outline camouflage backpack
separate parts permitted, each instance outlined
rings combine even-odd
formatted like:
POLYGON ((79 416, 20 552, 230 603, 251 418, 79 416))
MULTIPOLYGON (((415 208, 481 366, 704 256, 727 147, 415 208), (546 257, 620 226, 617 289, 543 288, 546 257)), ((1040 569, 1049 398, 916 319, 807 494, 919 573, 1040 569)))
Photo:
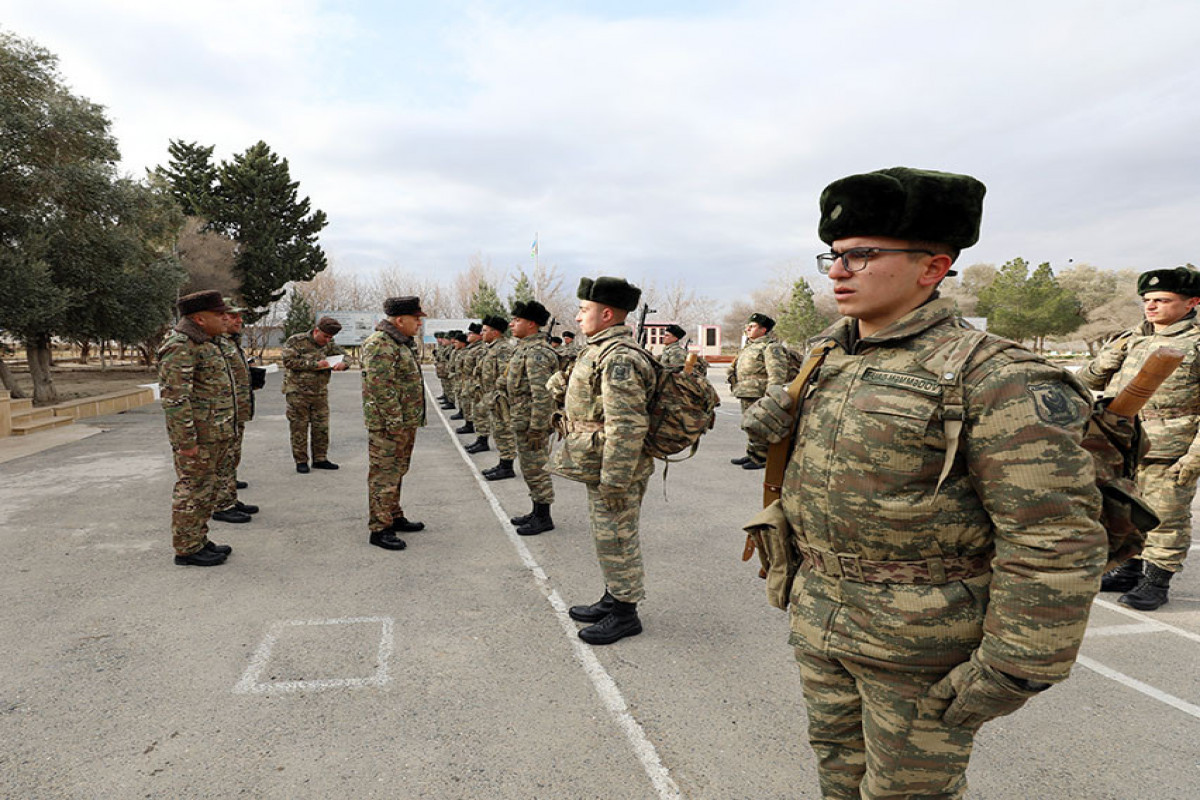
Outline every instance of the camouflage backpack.
POLYGON ((649 428, 644 441, 644 451, 651 456, 668 462, 681 461, 694 455, 699 446, 701 436, 715 426, 715 408, 721 404, 717 393, 705 376, 694 372, 687 372, 683 366, 665 366, 649 351, 634 342, 624 339, 618 339, 605 346, 596 360, 601 362, 616 347, 628 347, 644 354, 655 369, 656 383, 648 403, 649 428), (681 458, 670 458, 690 449, 689 453, 681 458))

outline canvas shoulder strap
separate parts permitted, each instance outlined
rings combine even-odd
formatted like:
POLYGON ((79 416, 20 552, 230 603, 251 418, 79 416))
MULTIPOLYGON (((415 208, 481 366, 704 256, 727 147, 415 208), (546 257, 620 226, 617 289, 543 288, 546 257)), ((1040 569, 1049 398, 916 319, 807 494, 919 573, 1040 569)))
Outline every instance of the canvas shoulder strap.
POLYGON ((972 356, 989 338, 985 332, 970 329, 950 345, 936 350, 922 365, 936 375, 942 390, 942 416, 946 447, 944 462, 934 492, 935 498, 951 470, 958 451, 965 418, 965 404, 963 386, 964 373, 972 356))
POLYGON ((797 375, 788 386, 787 391, 792 400, 792 406, 794 410, 792 432, 779 442, 769 445, 763 485, 763 504, 764 508, 780 498, 783 479, 787 463, 791 453, 799 420, 801 399, 806 387, 830 350, 838 345, 833 339, 826 339, 814 346, 797 375))

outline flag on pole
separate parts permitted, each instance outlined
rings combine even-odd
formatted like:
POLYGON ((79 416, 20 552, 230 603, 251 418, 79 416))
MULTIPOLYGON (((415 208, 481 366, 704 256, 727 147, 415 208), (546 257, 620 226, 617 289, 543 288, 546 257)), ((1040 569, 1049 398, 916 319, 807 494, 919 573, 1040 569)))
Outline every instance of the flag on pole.
POLYGON ((535 233, 535 238, 531 246, 531 258, 536 258, 538 254, 538 239, 535 233))

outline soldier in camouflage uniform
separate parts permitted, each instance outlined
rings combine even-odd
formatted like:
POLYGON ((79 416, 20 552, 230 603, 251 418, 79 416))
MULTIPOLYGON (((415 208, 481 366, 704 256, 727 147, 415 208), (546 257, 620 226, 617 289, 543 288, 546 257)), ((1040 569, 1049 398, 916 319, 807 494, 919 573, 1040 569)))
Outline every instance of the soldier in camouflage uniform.
MULTIPOLYGON (((1079 647, 1108 552, 1092 458, 1080 444, 1090 412, 1091 394, 1072 376, 1017 345, 987 334, 977 348, 958 352, 971 339, 951 300, 938 298, 936 289, 961 249, 977 241, 984 186, 969 176, 896 168, 837 180, 821 196, 820 236, 833 250, 817 259, 844 317, 811 344, 831 348, 804 397, 796 440, 782 484, 782 510, 804 560, 790 594, 791 639, 799 666, 824 798, 960 798, 966 790, 965 774, 975 734, 984 722, 1016 710, 1032 696, 1066 678, 1079 647), (942 366, 969 355, 958 375, 942 366), (947 412, 956 394, 961 415, 947 412)), ((746 415, 746 423, 770 441, 781 439, 793 423, 792 402, 784 388, 774 386, 746 415)))
POLYGON ((181 318, 158 352, 160 394, 177 476, 172 498, 172 536, 176 565, 212 566, 224 563, 232 547, 214 544, 207 537, 207 521, 216 509, 218 468, 235 438, 239 424, 233 374, 216 338, 224 335, 226 328, 224 313, 227 309, 218 291, 203 291, 181 297, 176 305, 181 318))
POLYGON ((334 470, 339 466, 328 460, 329 428, 328 386, 332 370, 342 371, 349 367, 344 359, 332 367, 326 359, 346 353, 332 340, 341 329, 340 322, 330 317, 322 317, 311 332, 294 335, 287 340, 282 350, 282 360, 286 371, 282 389, 286 399, 286 415, 289 422, 292 450, 297 473, 309 473, 309 435, 311 429, 312 468, 334 470))
POLYGON ((467 344, 467 335, 461 331, 455 330, 448 334, 449 349, 446 356, 446 364, 448 388, 446 394, 457 407, 456 413, 450 416, 450 420, 464 420, 465 416, 460 397, 459 385, 460 379, 458 374, 460 354, 467 344))
POLYGON ((436 374, 442 387, 443 393, 437 399, 443 408, 449 409, 455 407, 450 395, 447 358, 450 351, 448 333, 443 331, 437 331, 434 335, 436 345, 433 352, 433 360, 436 374))
POLYGON ((659 362, 665 366, 684 366, 688 353, 684 346, 679 343, 685 338, 686 332, 682 327, 676 324, 671 324, 664 329, 663 334, 664 347, 658 358, 659 362))
POLYGON ((546 382, 558 371, 559 359, 540 328, 550 320, 550 313, 541 303, 531 301, 514 305, 511 329, 518 342, 507 369, 507 394, 510 410, 510 416, 522 473, 530 493, 533 508, 529 513, 510 519, 520 535, 535 535, 555 529, 550 510, 555 498, 552 478, 546 468, 550 451, 551 419, 556 406, 546 382))
MULTIPOLYGON (((505 335, 508 328, 508 321, 498 316, 486 317, 483 323, 483 337, 487 348, 480 357, 475 371, 482 390, 481 401, 482 413, 488 414, 490 431, 495 439, 500 458, 499 464, 482 472, 487 480, 499 480, 516 477, 512 467, 516 454, 516 442, 512 431, 508 405, 506 372, 514 347, 514 341, 505 335)), ((483 452, 479 450, 467 448, 468 452, 483 452)))
MULTIPOLYGON (((765 394, 770 385, 782 385, 787 382, 789 361, 785 348, 772 333, 776 321, 763 313, 753 313, 748 319, 745 332, 748 341, 729 370, 728 377, 733 395, 740 400, 743 415, 750 406, 765 394)), ((767 443, 755 434, 748 432, 745 456, 731 459, 731 463, 747 470, 756 470, 764 468, 767 452, 767 443)))
POLYGON ((258 506, 244 503, 238 499, 237 468, 240 463, 246 423, 253 418, 254 406, 249 366, 241 344, 242 314, 245 309, 234 305, 228 297, 222 300, 229 310, 225 314, 226 334, 214 338, 229 364, 234 381, 238 420, 236 436, 218 468, 218 495, 213 520, 235 523, 245 523, 251 521, 251 515, 259 511, 258 506))
POLYGON ((478 362, 486 347, 482 337, 482 323, 471 323, 468 328, 466 347, 459 354, 458 367, 455 372, 460 391, 459 406, 464 410, 465 424, 455 431, 459 434, 476 434, 477 440, 466 448, 469 452, 473 452, 472 448, 488 449, 488 437, 490 433, 490 424, 487 416, 478 405, 481 392, 476 374, 478 362))
POLYGON ((370 544, 386 549, 403 550, 407 544, 395 534, 423 530, 424 523, 407 520, 400 501, 403 476, 408 472, 417 429, 425 424, 425 401, 423 377, 415 340, 425 315, 416 296, 387 298, 384 303, 385 320, 380 321, 362 346, 362 388, 364 421, 368 431, 369 459, 368 489, 370 544))
POLYGON ((1190 513, 1200 469, 1200 328, 1196 327, 1196 308, 1200 301, 1200 273, 1184 267, 1146 272, 1138 278, 1138 291, 1143 299, 1146 322, 1111 341, 1078 375, 1086 385, 1112 398, 1131 381, 1151 353, 1164 346, 1180 349, 1185 356, 1181 366, 1155 391, 1139 415, 1152 446, 1138 465, 1138 483, 1143 497, 1160 517, 1160 525, 1149 532, 1141 559, 1132 559, 1103 577, 1101 590, 1126 592, 1117 601, 1142 611, 1156 610, 1168 601, 1168 586, 1173 575, 1181 571, 1191 544, 1192 518, 1190 513))
POLYGON ((638 525, 642 499, 653 468, 653 460, 644 450, 644 439, 649 428, 648 401, 656 385, 656 370, 649 357, 635 343, 632 330, 624 323, 628 313, 637 307, 641 291, 619 277, 582 278, 577 291, 581 304, 576 320, 588 338, 571 373, 565 396, 566 438, 552 458, 552 472, 586 484, 590 525, 606 587, 603 596, 596 603, 571 607, 568 612, 574 620, 591 624, 579 631, 579 637, 590 644, 608 644, 643 631, 636 606, 644 598, 644 575, 638 525))

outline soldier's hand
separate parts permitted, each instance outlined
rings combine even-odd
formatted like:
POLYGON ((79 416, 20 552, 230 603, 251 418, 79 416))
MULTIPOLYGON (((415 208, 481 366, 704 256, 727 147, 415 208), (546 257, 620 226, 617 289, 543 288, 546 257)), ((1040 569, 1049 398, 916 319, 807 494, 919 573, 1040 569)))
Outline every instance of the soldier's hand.
POLYGON ((625 509, 628 503, 627 494, 627 489, 602 483, 598 487, 598 493, 607 510, 613 513, 617 513, 625 509))
POLYGON ((323 359, 317 363, 318 369, 329 369, 331 368, 327 360, 323 359))
POLYGON ((790 410, 793 403, 785 388, 779 385, 772 385, 767 388, 767 393, 759 400, 747 409, 743 417, 741 425, 742 429, 771 443, 777 442, 783 439, 791 432, 793 425, 793 416, 790 410))
POLYGON ((1031 697, 1048 687, 1048 684, 1034 688, 1025 688, 1017 684, 1013 678, 980 663, 976 652, 968 661, 954 668, 940 681, 932 686, 927 694, 931 698, 952 701, 941 717, 947 724, 976 729, 986 721, 1009 714, 1018 709, 1031 697))
POLYGON ((178 453, 182 456, 190 458, 194 457, 198 455, 200 449, 198 445, 197 445, 187 449, 179 449, 178 453))
POLYGON ((1176 485, 1183 486, 1193 485, 1200 476, 1200 459, 1188 456, 1184 456, 1169 469, 1169 473, 1173 475, 1176 485))
POLYGON ((349 365, 344 360, 331 368, 335 371, 343 371, 347 369, 349 365))

